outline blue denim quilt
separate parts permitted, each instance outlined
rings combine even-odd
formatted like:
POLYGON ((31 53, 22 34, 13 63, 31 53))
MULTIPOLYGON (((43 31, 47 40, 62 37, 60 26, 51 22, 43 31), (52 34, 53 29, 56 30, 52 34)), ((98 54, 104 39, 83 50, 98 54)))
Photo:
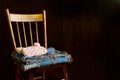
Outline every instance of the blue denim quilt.
POLYGON ((54 64, 64 63, 68 63, 72 62, 73 59, 72 58, 70 54, 66 54, 68 53, 66 52, 59 51, 52 47, 48 48, 47 49, 47 54, 41 55, 42 56, 37 56, 29 57, 22 54, 20 54, 15 51, 13 51, 11 55, 15 63, 21 67, 24 71, 26 71, 33 68, 39 67, 46 66, 54 64))

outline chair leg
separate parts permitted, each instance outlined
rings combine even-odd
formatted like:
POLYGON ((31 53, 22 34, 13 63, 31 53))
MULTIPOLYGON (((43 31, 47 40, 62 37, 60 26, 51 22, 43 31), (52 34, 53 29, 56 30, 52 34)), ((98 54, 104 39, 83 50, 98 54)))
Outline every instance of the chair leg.
POLYGON ((68 80, 68 75, 66 65, 63 66, 63 71, 65 78, 65 80, 68 80))
POLYGON ((31 71, 29 74, 29 80, 33 80, 33 77, 31 71))
POLYGON ((20 78, 20 70, 17 66, 15 70, 15 80, 19 80, 20 78))
POLYGON ((45 70, 43 70, 43 80, 45 80, 45 70))

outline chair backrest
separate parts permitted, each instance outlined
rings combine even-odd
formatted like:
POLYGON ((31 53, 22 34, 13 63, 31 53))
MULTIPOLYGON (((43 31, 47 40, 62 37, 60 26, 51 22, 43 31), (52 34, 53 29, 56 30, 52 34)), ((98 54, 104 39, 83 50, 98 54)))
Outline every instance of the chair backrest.
POLYGON ((24 47, 22 46, 26 47, 30 45, 33 45, 34 42, 40 42, 41 37, 44 37, 43 38, 44 45, 47 49, 47 37, 46 22, 46 12, 44 9, 42 13, 38 14, 21 14, 15 13, 17 14, 13 13, 11 13, 10 14, 9 9, 6 9, 7 16, 8 18, 9 26, 12 38, 12 40, 14 48, 15 49, 18 47, 24 47), (41 36, 39 35, 39 32, 41 32, 44 34, 41 36), (44 31, 40 31, 40 30, 42 26, 42 30, 44 31))

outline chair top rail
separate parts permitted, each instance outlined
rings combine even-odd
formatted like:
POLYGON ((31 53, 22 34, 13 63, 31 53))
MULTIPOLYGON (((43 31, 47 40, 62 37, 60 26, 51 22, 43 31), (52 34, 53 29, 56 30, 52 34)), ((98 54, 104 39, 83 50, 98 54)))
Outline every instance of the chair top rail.
POLYGON ((43 14, 14 14, 10 13, 10 18, 12 22, 17 22, 15 21, 20 22, 30 22, 39 21, 43 21, 43 14))

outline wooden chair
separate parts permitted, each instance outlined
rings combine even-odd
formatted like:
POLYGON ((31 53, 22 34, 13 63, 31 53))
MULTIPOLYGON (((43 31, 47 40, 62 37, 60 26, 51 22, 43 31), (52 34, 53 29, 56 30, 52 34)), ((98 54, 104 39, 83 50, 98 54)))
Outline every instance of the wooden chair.
MULTIPOLYGON (((9 24, 9 26, 11 34, 12 41, 14 49, 15 51, 17 47, 24 47, 22 46, 26 47, 30 45, 33 45, 34 42, 40 42, 41 38, 42 37, 44 37, 44 45, 47 49, 47 34, 46 19, 46 12, 44 9, 42 13, 38 14, 19 14, 11 13, 10 14, 9 9, 6 9, 7 16, 9 24), (41 30, 39 30, 41 26, 39 25, 41 25, 44 27, 41 29, 45 30, 40 32, 43 32, 43 36, 41 36, 39 38, 39 31, 41 30), (33 25, 35 25, 34 27, 33 29, 33 25), (15 31, 14 29, 15 27, 15 31), (22 30, 22 34, 21 32, 22 30)), ((29 71, 22 71, 22 69, 20 69, 18 65, 16 68, 16 80, 26 80, 24 75, 24 74, 29 76, 29 80, 35 80, 41 78, 44 80, 46 80, 46 71, 52 70, 51 71, 53 70, 51 69, 61 68, 61 69, 63 73, 61 74, 65 77, 62 79, 67 80, 68 80, 68 76, 66 66, 66 64, 56 64, 54 65, 47 66, 43 67, 40 67, 28 70, 29 71), (34 75, 37 71, 42 72, 42 77, 41 75, 37 76, 34 75)))

